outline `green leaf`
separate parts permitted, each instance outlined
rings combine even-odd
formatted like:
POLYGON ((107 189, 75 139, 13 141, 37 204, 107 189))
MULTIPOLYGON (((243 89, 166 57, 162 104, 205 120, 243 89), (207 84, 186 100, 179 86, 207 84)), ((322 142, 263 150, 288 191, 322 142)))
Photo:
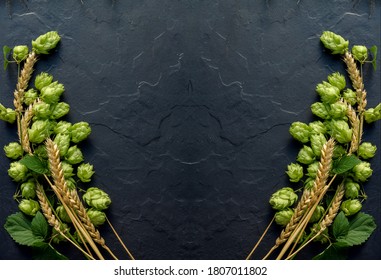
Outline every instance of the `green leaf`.
POLYGON ((5 71, 9 63, 9 60, 7 59, 8 55, 11 51, 12 49, 9 47, 5 45, 3 47, 4 66, 4 69, 5 71))
POLYGON ((39 174, 45 174, 49 172, 49 170, 47 167, 47 163, 44 161, 35 156, 30 155, 26 155, 19 161, 23 164, 29 169, 39 174))
POLYGON ((67 257, 63 255, 60 253, 49 244, 47 243, 43 243, 43 245, 37 248, 33 248, 33 259, 38 260, 67 260, 67 257))
POLYGON ((324 251, 313 258, 315 260, 343 260, 347 258, 347 249, 338 247, 334 244, 329 245, 324 251))
POLYGON ((333 235, 336 240, 342 237, 343 237, 347 236, 349 229, 349 222, 347 218, 343 212, 341 210, 340 212, 336 217, 332 225, 332 231, 333 235))
POLYGON ((44 240, 47 238, 48 234, 48 228, 49 230, 48 224, 43 215, 41 212, 37 212, 31 223, 31 229, 34 235, 38 237, 40 237, 44 240))
POLYGON ((361 163, 361 160, 359 159, 354 155, 346 155, 337 160, 334 161, 333 164, 332 172, 335 174, 341 174, 346 172, 350 170, 358 164, 361 163))
POLYGON ((377 57, 377 50, 378 50, 376 45, 373 46, 369 49, 372 55, 373 59, 371 62, 375 71, 377 69, 377 65, 376 61, 377 57))
POLYGON ((359 245, 365 242, 370 236, 376 228, 376 225, 374 219, 371 215, 360 212, 354 218, 349 221, 349 227, 347 235, 337 238, 337 245, 341 247, 350 247, 355 245, 359 245))
POLYGON ((32 228, 32 223, 25 215, 20 212, 16 212, 18 213, 13 214, 8 217, 4 226, 6 230, 10 235, 15 242, 21 245, 32 246, 36 245, 44 240, 41 236, 37 236, 33 233, 32 228))

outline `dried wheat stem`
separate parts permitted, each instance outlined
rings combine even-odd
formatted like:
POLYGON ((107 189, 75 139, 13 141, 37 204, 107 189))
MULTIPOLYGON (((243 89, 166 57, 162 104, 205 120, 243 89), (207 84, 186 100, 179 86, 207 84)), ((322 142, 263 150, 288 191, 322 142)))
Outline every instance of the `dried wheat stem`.
POLYGON ((106 219, 110 227, 120 243, 123 247, 129 256, 131 260, 135 260, 135 259, 132 254, 126 246, 122 240, 119 235, 114 228, 112 224, 107 217, 106 215, 106 219))
MULTIPOLYGON (((292 217, 290 221, 282 231, 280 235, 277 239, 272 249, 270 250, 271 252, 287 241, 288 245, 293 241, 288 239, 297 227, 300 221, 304 216, 306 212, 305 210, 315 203, 321 192, 324 188, 327 180, 329 176, 329 172, 331 167, 334 145, 334 139, 329 139, 322 148, 321 159, 314 184, 311 190, 305 190, 301 198, 294 211, 294 215, 292 217)), ((281 254, 283 255, 288 248, 283 248, 281 254)), ((264 257, 267 258, 269 254, 264 257)))

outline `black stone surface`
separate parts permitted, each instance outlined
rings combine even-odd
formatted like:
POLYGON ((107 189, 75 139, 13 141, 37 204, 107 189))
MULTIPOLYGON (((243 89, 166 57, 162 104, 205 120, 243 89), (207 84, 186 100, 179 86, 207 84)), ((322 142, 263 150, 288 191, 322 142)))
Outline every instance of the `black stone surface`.
MULTIPOLYGON (((269 194, 288 184, 284 171, 287 165, 294 160, 300 146, 288 133, 289 124, 297 120, 308 122, 313 118, 308 106, 318 99, 313 88, 333 71, 344 71, 342 62, 325 51, 318 39, 323 30, 331 30, 344 36, 354 44, 376 45, 380 48, 380 0, 349 0, 327 1, 301 0, 276 1, 226 0, 138 0, 71 0, 59 1, 37 0, 12 0, 7 7, 3 0, 0 4, 0 46, 23 44, 50 30, 57 30, 62 36, 62 42, 54 54, 41 58, 36 71, 48 71, 65 86, 64 100, 71 105, 70 121, 89 121, 94 132, 82 145, 86 160, 94 164, 96 172, 92 185, 99 186, 109 193, 113 203, 107 214, 137 259, 244 259, 274 214, 268 204, 269 194)), ((351 250, 350 259, 381 259, 381 183, 381 158, 379 153, 371 162, 375 173, 365 187, 369 198, 364 204, 364 211, 373 215, 379 226, 366 245, 351 250)), ((17 205, 12 199, 16 186, 7 175, 9 159, 0 155, 0 259, 28 259, 32 257, 28 250, 15 244, 3 228, 6 216, 17 211, 17 205)), ((380 103, 380 67, 374 72, 368 65, 363 68, 370 107, 380 103)), ((17 73, 14 66, 0 72, 0 101, 10 107, 17 73)), ((0 147, 17 138, 15 128, 0 122, 0 147)), ((254 257, 261 258, 274 242, 280 228, 274 226, 254 257)), ((366 128, 365 138, 381 147, 380 123, 366 128)), ((105 226, 101 231, 110 246, 122 259, 127 258, 105 226)), ((316 252, 312 246, 298 257, 309 258, 316 252)), ((70 249, 62 249, 73 258, 83 258, 70 249)))

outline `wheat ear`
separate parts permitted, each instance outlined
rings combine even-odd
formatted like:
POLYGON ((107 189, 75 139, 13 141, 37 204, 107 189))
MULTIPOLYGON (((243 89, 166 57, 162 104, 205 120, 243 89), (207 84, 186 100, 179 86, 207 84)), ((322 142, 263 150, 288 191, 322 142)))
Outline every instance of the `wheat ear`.
POLYGON ((361 141, 362 136, 360 130, 360 121, 358 117, 354 108, 349 104, 347 104, 344 100, 343 102, 347 107, 347 116, 350 122, 352 129, 352 136, 351 143, 349 151, 349 154, 352 154, 356 152, 358 148, 361 141))
POLYGON ((265 259, 277 248, 282 244, 286 242, 298 225, 299 222, 303 217, 305 213, 305 210, 315 203, 320 193, 324 188, 329 175, 329 173, 331 166, 333 152, 334 146, 334 139, 329 139, 323 146, 321 155, 321 159, 314 184, 311 190, 304 190, 303 194, 294 211, 294 213, 290 220, 290 221, 282 231, 280 235, 276 240, 275 244, 264 258, 265 259))
POLYGON ((352 82, 352 87, 356 90, 357 96, 358 110, 360 113, 364 111, 366 107, 367 103, 366 97, 367 95, 364 86, 363 80, 361 75, 354 58, 352 54, 351 53, 347 51, 344 55, 344 61, 347 67, 347 71, 352 82))
POLYGON ((28 85, 30 79, 34 69, 34 65, 37 61, 37 55, 36 53, 32 51, 28 56, 25 62, 22 70, 19 77, 18 76, 18 80, 14 94, 14 104, 16 111, 20 113, 22 112, 22 108, 23 96, 25 90, 27 89, 28 85))
POLYGON ((25 152, 31 154, 32 152, 30 145, 28 131, 28 129, 32 120, 34 114, 33 113, 33 107, 35 103, 30 105, 29 106, 25 111, 25 112, 21 118, 21 119, 20 139, 22 147, 25 152))
POLYGON ((338 187, 335 195, 333 199, 330 207, 327 214, 324 218, 320 224, 320 227, 319 234, 325 230, 325 229, 331 225, 338 212, 340 208, 341 203, 345 193, 344 183, 341 183, 338 187))

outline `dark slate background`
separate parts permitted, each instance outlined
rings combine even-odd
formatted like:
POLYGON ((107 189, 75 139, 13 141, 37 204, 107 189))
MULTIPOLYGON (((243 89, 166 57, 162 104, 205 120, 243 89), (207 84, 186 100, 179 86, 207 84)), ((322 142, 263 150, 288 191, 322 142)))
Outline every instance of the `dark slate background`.
MULTIPOLYGON (((23 44, 50 30, 57 30, 63 37, 56 53, 40 59, 37 71, 48 71, 66 87, 64 100, 71 105, 70 121, 89 121, 93 130, 91 137, 82 144, 86 160, 95 165, 96 174, 92 185, 100 186, 110 194, 113 203, 107 214, 137 259, 244 259, 273 215, 267 201, 272 192, 288 184, 284 171, 288 163, 294 161, 300 145, 288 134, 289 125, 296 120, 308 122, 313 119, 308 106, 317 99, 314 87, 333 71, 344 71, 342 62, 325 51, 318 39, 323 30, 331 30, 348 38, 352 44, 380 45, 380 0, 355 0, 322 1, 306 0, 236 0, 162 0, 82 0, 51 1, 45 0, 11 0, 7 8, 5 1, 0 2, 0 46, 23 44)), ((17 211, 17 205, 12 199, 16 186, 7 176, 9 160, 2 154, 0 160, 0 225, 4 224, 6 216, 17 211)), ((364 211, 373 215, 381 226, 381 160, 379 152, 372 162, 375 174, 365 186, 369 198, 364 205, 364 211)), ((31 259, 30 251, 15 244, 1 226, 0 231, 0 259, 31 259)), ((351 251, 351 259, 381 259, 380 226, 366 244, 351 251)), ((369 107, 380 103, 380 67, 375 73, 368 64, 364 69, 369 107)), ((0 71, 0 101, 10 107, 16 78, 16 69, 12 65, 7 72, 0 71)), ((15 128, 0 122, 0 147, 17 138, 15 128)), ((272 246, 279 228, 274 226, 254 257, 259 259, 272 246)), ((365 138, 380 146, 380 123, 366 128, 365 138)), ((122 258, 127 258, 105 226, 101 230, 110 247, 122 258)), ((316 248, 312 246, 298 257, 310 258, 316 248)), ((64 252, 73 258, 83 258, 67 247, 64 252)))

